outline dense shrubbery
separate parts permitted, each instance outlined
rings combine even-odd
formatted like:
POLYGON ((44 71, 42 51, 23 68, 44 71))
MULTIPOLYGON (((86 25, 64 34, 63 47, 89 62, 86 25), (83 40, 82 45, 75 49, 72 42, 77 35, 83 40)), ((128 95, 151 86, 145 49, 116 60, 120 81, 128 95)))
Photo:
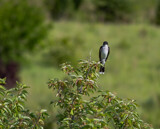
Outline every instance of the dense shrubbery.
POLYGON ((61 81, 63 80, 56 79, 50 80, 48 86, 53 89, 57 91, 57 101, 51 102, 55 105, 62 109, 62 112, 57 115, 58 119, 59 129, 67 128, 79 128, 83 129, 94 128, 106 128, 110 127, 117 128, 151 128, 150 126, 142 121, 136 111, 137 105, 134 100, 124 100, 116 96, 108 91, 101 91, 97 84, 98 73, 96 72, 100 65, 99 63, 92 61, 81 61, 79 68, 74 68, 68 64, 62 64, 62 70, 69 76, 67 80, 61 81), (97 91, 98 97, 90 96, 97 91), (89 98, 85 100, 86 96, 91 97, 89 98))
POLYGON ((9 90, 6 90, 3 86, 5 83, 5 79, 0 79, 0 128, 5 129, 29 128, 33 128, 37 129, 38 128, 43 128, 44 124, 44 121, 45 117, 47 114, 45 109, 42 109, 41 111, 34 113, 29 110, 25 108, 24 103, 26 101, 27 93, 26 88, 28 88, 28 86, 21 84, 17 83, 17 85, 16 87, 9 90))
POLYGON ((8 80, 13 79, 15 83, 15 81, 13 78, 17 79, 16 75, 15 75, 17 71, 19 66, 17 63, 21 58, 26 51, 33 51, 34 48, 38 45, 40 40, 43 39, 47 32, 48 26, 45 22, 44 12, 43 12, 41 8, 35 5, 30 1, 26 0, 1 0, 0 3, 0 71, 1 75, 0 77, 7 77, 7 83, 9 83, 8 85, 12 86, 14 84, 9 82, 12 82, 8 80))

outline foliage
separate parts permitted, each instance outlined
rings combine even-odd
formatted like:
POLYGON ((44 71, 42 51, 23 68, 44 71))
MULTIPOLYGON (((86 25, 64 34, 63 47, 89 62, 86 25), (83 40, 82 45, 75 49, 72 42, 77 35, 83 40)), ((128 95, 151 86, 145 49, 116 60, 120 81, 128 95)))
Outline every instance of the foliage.
POLYGON ((47 0, 43 0, 47 10, 48 10, 50 14, 55 20, 58 19, 68 19, 70 18, 82 21, 92 21, 119 22, 125 22, 123 23, 130 22, 153 22, 153 20, 155 16, 155 12, 156 6, 158 2, 157 0, 145 0, 145 2, 137 0, 99 0, 101 1, 95 0, 47 0))
POLYGON ((97 85, 98 73, 96 72, 100 65, 99 63, 92 61, 80 61, 78 68, 74 68, 69 64, 62 64, 62 70, 70 77, 64 81, 57 79, 50 80, 48 86, 53 89, 57 91, 58 100, 52 103, 61 108, 61 113, 57 114, 58 120, 59 128, 79 128, 83 129, 94 128, 106 128, 110 127, 119 128, 144 128, 151 127, 147 124, 142 121, 136 111, 137 106, 134 100, 124 100, 116 96, 108 91, 101 91, 97 85), (98 97, 91 96, 96 91, 98 91, 98 97), (88 100, 84 100, 85 96, 89 96, 91 98, 88 100))
POLYGON ((0 74, 1 72, 0 78, 8 77, 7 78, 6 85, 10 88, 16 85, 16 80, 20 79, 19 78, 17 74, 19 70, 19 64, 20 60, 22 62, 23 57, 26 52, 31 52, 38 46, 40 46, 40 41, 44 38, 47 33, 48 27, 48 23, 45 22, 45 17, 44 12, 43 12, 41 7, 37 5, 33 2, 29 0, 0 0, 0 74))
POLYGON ((18 128, 43 128, 44 124, 44 120, 47 115, 46 111, 47 110, 43 109, 41 111, 34 113, 29 110, 25 108, 24 103, 26 101, 27 93, 26 88, 28 88, 28 86, 21 84, 17 83, 17 87, 13 88, 9 90, 6 90, 3 86, 5 83, 5 79, 0 79, 0 128, 5 129, 9 129, 9 128, 13 129, 18 128))
POLYGON ((31 51, 38 45, 40 40, 43 39, 47 32, 48 28, 48 24, 45 23, 45 18, 44 13, 41 8, 37 5, 33 4, 33 2, 26 0, 0 0, 0 42, 1 40, 0 55, 1 55, 0 60, 7 62, 20 59, 23 55, 23 53, 27 51, 31 51))
POLYGON ((127 0, 120 0, 122 1, 116 0, 105 0, 97 1, 95 0, 95 5, 97 9, 95 9, 101 13, 99 14, 102 14, 104 18, 105 21, 128 21, 129 19, 129 15, 128 15, 131 11, 132 9, 131 2, 127 0))
POLYGON ((83 0, 60 0, 62 1, 58 0, 53 0, 55 1, 51 0, 44 0, 44 4, 45 4, 47 9, 49 10, 50 14, 53 18, 59 19, 64 17, 68 17, 67 18, 71 16, 72 15, 74 11, 78 10, 78 9, 80 6, 83 0))

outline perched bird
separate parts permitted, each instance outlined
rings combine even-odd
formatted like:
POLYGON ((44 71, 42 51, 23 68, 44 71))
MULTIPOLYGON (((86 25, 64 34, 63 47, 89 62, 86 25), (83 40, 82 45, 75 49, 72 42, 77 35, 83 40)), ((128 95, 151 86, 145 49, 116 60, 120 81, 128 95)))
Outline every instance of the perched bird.
POLYGON ((100 47, 99 52, 99 58, 100 62, 102 65, 100 68, 100 69, 99 73, 102 74, 104 74, 105 70, 105 63, 108 58, 108 57, 110 53, 110 49, 108 45, 108 42, 106 41, 104 41, 102 46, 100 47))

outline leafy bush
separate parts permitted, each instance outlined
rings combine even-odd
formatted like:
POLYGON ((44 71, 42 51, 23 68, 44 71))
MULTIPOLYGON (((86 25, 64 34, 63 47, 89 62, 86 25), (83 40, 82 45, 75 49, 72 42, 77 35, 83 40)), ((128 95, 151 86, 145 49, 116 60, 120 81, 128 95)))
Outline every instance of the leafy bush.
POLYGON ((124 100, 116 96, 108 91, 102 91, 97 84, 98 74, 96 71, 99 69, 100 64, 96 62, 92 61, 80 61, 78 68, 74 68, 69 64, 62 64, 62 70, 68 75, 68 79, 64 80, 64 81, 57 79, 50 80, 48 86, 53 89, 57 91, 57 101, 52 102, 56 106, 58 106, 61 110, 57 116, 58 120, 57 120, 60 129, 75 128, 85 129, 92 128, 106 128, 110 127, 117 128, 151 128, 150 126, 142 121, 136 111, 137 105, 134 100, 124 100), (97 91, 98 96, 93 96, 93 92, 97 91), (86 96, 90 97, 85 100, 86 96))
POLYGON ((41 111, 34 113, 24 107, 24 102, 26 101, 27 93, 26 88, 28 88, 28 86, 21 84, 17 83, 17 87, 13 88, 9 90, 6 90, 3 86, 5 83, 5 79, 0 79, 0 128, 4 129, 27 128, 43 128, 44 124, 44 121, 45 117, 47 114, 45 109, 42 109, 41 111))

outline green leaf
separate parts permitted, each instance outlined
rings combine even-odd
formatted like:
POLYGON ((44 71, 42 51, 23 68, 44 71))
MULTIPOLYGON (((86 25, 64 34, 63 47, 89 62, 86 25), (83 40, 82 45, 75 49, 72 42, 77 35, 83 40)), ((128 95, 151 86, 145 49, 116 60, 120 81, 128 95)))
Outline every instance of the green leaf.
POLYGON ((74 115, 74 113, 73 109, 71 109, 70 114, 73 115, 74 115))
POLYGON ((27 116, 22 116, 21 114, 21 118, 27 120, 31 120, 31 118, 27 116))
POLYGON ((66 118, 62 120, 66 121, 70 121, 72 119, 70 118, 66 118))
POLYGON ((8 106, 5 105, 5 109, 7 110, 7 114, 8 112, 11 116, 12 113, 8 106))
POLYGON ((24 91, 23 89, 22 94, 27 94, 28 93, 25 89, 24 91))
POLYGON ((25 86, 27 85, 23 86, 23 89, 30 88, 30 86, 25 86))
POLYGON ((24 121, 22 123, 27 126, 28 126, 28 123, 24 121))
POLYGON ((5 92, 4 91, 0 91, 0 93, 3 97, 5 94, 5 92))
POLYGON ((0 90, 4 90, 5 92, 6 88, 5 87, 0 85, 0 90))
POLYGON ((22 106, 19 102, 17 106, 17 107, 21 109, 19 110, 24 110, 23 104, 22 106))
POLYGON ((36 119, 38 117, 33 113, 28 114, 33 118, 36 119))
POLYGON ((40 129, 44 129, 43 126, 39 126, 40 129))
POLYGON ((39 119, 39 123, 42 125, 44 125, 44 121, 41 119, 39 119))
POLYGON ((4 102, 9 104, 13 103, 13 100, 9 98, 6 98, 5 101, 7 102, 4 102))
POLYGON ((0 84, 5 84, 6 80, 6 78, 1 79, 0 77, 0 84))
POLYGON ((128 115, 129 114, 125 114, 122 120, 125 121, 127 119, 128 115))
POLYGON ((7 113, 8 113, 8 110, 5 108, 2 109, 7 113))
POLYGON ((41 109, 40 113, 43 113, 48 111, 45 109, 41 109))
POLYGON ((78 77, 75 75, 70 75, 72 79, 74 79, 78 77))

